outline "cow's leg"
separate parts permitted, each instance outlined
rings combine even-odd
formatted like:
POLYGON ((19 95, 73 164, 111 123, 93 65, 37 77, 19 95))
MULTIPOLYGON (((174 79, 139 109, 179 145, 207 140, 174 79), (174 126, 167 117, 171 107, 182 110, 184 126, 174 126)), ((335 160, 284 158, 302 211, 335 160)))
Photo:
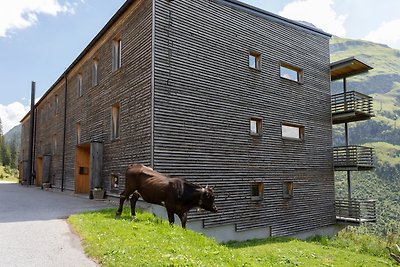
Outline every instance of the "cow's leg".
POLYGON ((179 217, 181 221, 182 227, 182 228, 186 228, 187 217, 187 213, 186 212, 182 214, 178 214, 179 217))
POLYGON ((135 211, 135 207, 136 203, 140 196, 141 195, 137 192, 134 192, 130 200, 131 208, 131 213, 134 218, 136 216, 135 211))
POLYGON ((129 199, 129 196, 134 192, 132 191, 124 190, 120 195, 120 202, 119 207, 116 213, 117 216, 120 216, 122 213, 123 207, 123 203, 124 205, 125 200, 129 199))
POLYGON ((120 216, 122 213, 123 205, 126 199, 125 192, 127 191, 123 191, 120 195, 120 200, 119 207, 116 213, 116 216, 120 216))
POLYGON ((169 221, 169 222, 172 226, 174 223, 174 214, 173 209, 166 207, 169 221))

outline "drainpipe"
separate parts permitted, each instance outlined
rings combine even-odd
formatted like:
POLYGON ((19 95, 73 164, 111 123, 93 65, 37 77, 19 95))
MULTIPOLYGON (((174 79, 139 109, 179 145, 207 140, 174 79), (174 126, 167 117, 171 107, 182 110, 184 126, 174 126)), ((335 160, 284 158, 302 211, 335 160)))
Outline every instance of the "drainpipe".
POLYGON ((68 84, 67 75, 68 74, 64 73, 65 86, 64 95, 64 116, 63 135, 63 144, 62 163, 62 167, 61 188, 61 192, 65 191, 64 190, 65 171, 65 155, 66 137, 66 127, 67 109, 67 90, 68 84))
POLYGON ((30 122, 29 143, 29 151, 28 170, 29 174, 27 184, 30 185, 32 184, 33 176, 33 156, 34 136, 34 131, 35 111, 35 94, 36 84, 33 80, 31 86, 31 103, 30 118, 30 122))

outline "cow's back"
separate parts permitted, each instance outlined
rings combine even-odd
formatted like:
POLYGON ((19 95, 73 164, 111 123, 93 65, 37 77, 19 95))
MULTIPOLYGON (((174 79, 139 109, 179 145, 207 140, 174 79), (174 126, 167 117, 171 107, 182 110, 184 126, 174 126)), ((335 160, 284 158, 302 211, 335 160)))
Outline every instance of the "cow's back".
POLYGON ((142 164, 133 164, 128 166, 125 176, 125 185, 126 189, 133 188, 135 188, 135 190, 139 190, 139 189, 145 182, 145 181, 151 177, 165 177, 161 174, 153 170, 153 169, 142 164))

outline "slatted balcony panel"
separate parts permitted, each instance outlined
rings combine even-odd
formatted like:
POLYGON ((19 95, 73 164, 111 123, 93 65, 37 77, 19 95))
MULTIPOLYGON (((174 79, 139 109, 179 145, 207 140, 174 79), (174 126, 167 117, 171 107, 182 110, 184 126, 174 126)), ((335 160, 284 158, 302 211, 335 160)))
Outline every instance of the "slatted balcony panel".
POLYGON ((376 202, 375 200, 343 199, 337 199, 335 202, 336 219, 339 221, 359 224, 363 222, 376 222, 377 217, 376 214, 376 202))
POLYGON ((345 171, 349 170, 351 171, 370 170, 374 168, 374 149, 372 148, 361 146, 345 146, 343 147, 336 147, 333 149, 334 169, 337 171, 345 171))
POLYGON ((373 98, 367 95, 362 94, 354 91, 344 93, 336 94, 332 96, 332 120, 333 124, 345 123, 346 122, 351 122, 370 119, 372 117, 374 117, 373 108, 373 98))

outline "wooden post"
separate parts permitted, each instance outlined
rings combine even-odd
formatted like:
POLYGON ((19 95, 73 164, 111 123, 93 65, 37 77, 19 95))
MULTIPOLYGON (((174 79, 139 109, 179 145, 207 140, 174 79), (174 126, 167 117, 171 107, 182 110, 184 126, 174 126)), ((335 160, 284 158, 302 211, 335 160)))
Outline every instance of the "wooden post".
POLYGON ((96 199, 102 199, 104 196, 105 191, 104 188, 104 182, 102 178, 103 160, 103 144, 100 142, 91 142, 90 147, 90 180, 91 196, 92 196, 96 199))

